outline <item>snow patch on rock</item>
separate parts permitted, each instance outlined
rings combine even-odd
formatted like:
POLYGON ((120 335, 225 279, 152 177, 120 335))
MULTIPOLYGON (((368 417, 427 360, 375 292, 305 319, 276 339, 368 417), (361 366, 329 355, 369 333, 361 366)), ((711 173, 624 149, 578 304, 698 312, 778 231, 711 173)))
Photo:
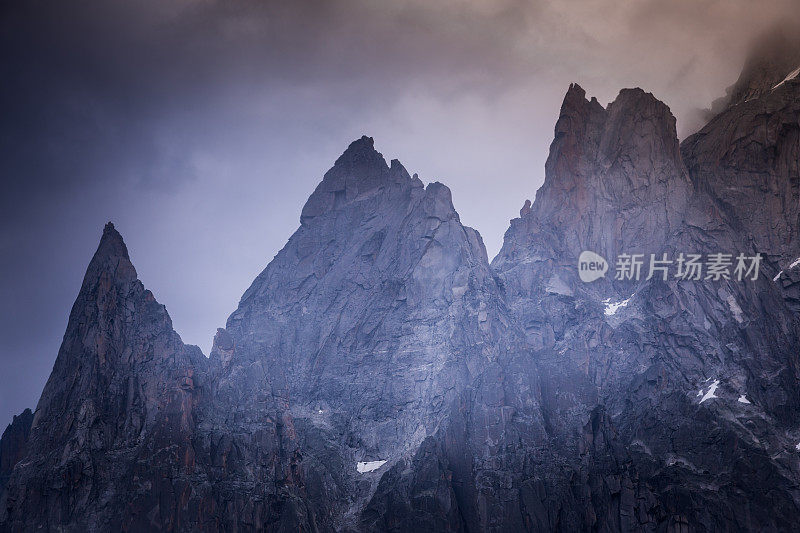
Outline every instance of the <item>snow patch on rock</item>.
MULTIPOLYGON (((796 267, 800 265, 800 257, 799 257, 792 262, 787 269, 788 270, 794 269, 796 267)), ((780 270, 773 279, 773 282, 777 282, 780 277, 784 272, 784 270, 780 270)))
POLYGON ((366 473, 374 471, 378 469, 385 464, 388 460, 376 460, 378 461, 358 462, 356 466, 358 473, 366 473))
POLYGON ((737 401, 740 403, 749 404, 751 404, 751 402, 747 399, 745 395, 740 395, 740 396, 737 401))
POLYGON ((782 81, 776 85, 774 86, 772 90, 776 89, 787 82, 788 81, 793 79, 800 75, 800 67, 798 67, 787 75, 787 77, 782 81))
POLYGON ((618 302, 611 302, 611 298, 607 298, 602 302, 605 304, 605 308, 604 312, 606 316, 611 316, 615 315, 620 308, 625 307, 629 304, 631 298, 626 299, 618 302))
POLYGON ((730 310, 732 313, 736 321, 741 324, 743 321, 742 313, 743 313, 741 308, 733 295, 729 295, 726 299, 730 310))
MULTIPOLYGON (((711 399, 718 398, 715 394, 720 382, 715 379, 710 386, 707 392, 704 394, 699 403, 702 403, 707 400, 711 399)), ((702 389, 700 392, 702 393, 702 389)))

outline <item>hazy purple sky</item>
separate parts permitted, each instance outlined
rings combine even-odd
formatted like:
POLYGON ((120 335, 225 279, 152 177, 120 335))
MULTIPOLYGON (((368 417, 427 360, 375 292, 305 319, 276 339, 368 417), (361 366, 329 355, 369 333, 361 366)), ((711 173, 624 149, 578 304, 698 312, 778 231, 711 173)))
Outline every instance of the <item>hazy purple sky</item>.
POLYGON ((543 181, 543 167, 562 96, 573 80, 605 104, 623 87, 642 86, 672 107, 683 135, 699 125, 698 113, 735 81, 750 39, 778 18, 785 19, 796 9, 796 1, 756 2, 743 0, 517 1, 438 0, 381 1, 371 0, 266 2, 197 0, 78 1, 0 0, 0 167, 3 181, 0 280, 0 428, 24 407, 34 407, 57 354, 70 309, 105 222, 112 219, 125 238, 141 280, 168 309, 184 342, 198 344, 207 354, 215 328, 223 325, 243 292, 298 226, 301 206, 326 170, 353 139, 370 134, 387 159, 398 158, 425 182, 440 180, 449 186, 463 222, 481 231, 491 257, 498 251, 508 222, 543 181))

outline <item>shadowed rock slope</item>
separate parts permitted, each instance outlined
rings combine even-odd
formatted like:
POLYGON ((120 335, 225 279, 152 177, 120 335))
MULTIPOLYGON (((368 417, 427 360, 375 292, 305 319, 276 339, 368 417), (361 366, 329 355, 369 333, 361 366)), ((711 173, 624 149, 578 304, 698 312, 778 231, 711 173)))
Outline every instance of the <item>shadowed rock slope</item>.
POLYGON ((3 433, 0 439, 0 492, 1 494, 14 467, 21 459, 26 447, 31 425, 33 418, 33 414, 30 409, 25 409, 20 415, 16 415, 3 433))
POLYGON ((176 525, 181 487, 169 483, 161 464, 172 474, 192 464, 193 410, 198 367, 202 368, 206 360, 198 348, 184 345, 174 330, 164 307, 139 282, 122 238, 109 222, 86 273, 53 369, 34 414, 24 455, 15 466, 0 506, 0 523, 10 530, 58 529, 99 530, 122 527, 125 512, 145 498, 160 498, 161 507, 150 519, 165 526, 176 525))

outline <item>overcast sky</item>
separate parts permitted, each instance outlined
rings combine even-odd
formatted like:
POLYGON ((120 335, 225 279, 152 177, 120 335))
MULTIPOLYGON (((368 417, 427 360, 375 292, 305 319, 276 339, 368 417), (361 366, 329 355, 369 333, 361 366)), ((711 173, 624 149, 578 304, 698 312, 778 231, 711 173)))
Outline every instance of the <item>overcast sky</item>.
POLYGON ((299 225, 299 210, 322 176, 352 140, 369 134, 387 159, 397 158, 425 182, 439 180, 449 186, 463 222, 480 230, 491 257, 499 250, 509 220, 542 183, 544 163, 561 101, 569 82, 578 82, 605 105, 622 87, 641 86, 667 103, 676 115, 682 136, 699 125, 699 112, 736 80, 750 38, 797 8, 791 1, 703 0, 556 1, 392 0, 298 1, 276 2, 193 0, 78 1, 0 0, 0 170, 3 187, 0 203, 0 429, 25 407, 34 407, 57 354, 70 309, 105 222, 113 220, 126 241, 142 282, 165 304, 181 337, 208 352, 215 329, 223 325, 244 291, 299 225))

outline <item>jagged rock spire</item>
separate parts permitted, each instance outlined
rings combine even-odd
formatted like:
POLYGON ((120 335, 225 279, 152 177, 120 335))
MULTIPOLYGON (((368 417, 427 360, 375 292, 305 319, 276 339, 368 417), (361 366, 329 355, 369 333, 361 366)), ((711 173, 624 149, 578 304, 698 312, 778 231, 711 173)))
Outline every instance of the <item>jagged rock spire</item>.
POLYGON ((383 155, 375 150, 372 137, 363 136, 353 141, 328 172, 304 206, 301 215, 301 223, 306 224, 316 217, 335 209, 373 190, 398 182, 407 182, 411 179, 403 166, 396 160, 392 160, 391 167, 387 165, 383 155))
POLYGON ((46 420, 47 424, 41 431, 60 433, 65 438, 71 430, 69 422, 82 402, 90 400, 97 394, 105 394, 103 387, 116 380, 133 365, 152 360, 160 354, 153 353, 154 347, 142 341, 148 338, 159 341, 162 348, 169 352, 179 351, 183 343, 172 329, 172 322, 166 310, 140 282, 123 239, 110 221, 105 227, 97 249, 87 269, 81 289, 73 306, 64 339, 52 373, 47 383, 37 408, 34 429, 46 420))
POLYGON ((640 245, 648 247, 656 243, 664 243, 671 229, 679 225, 690 184, 681 160, 675 120, 668 107, 650 94, 638 88, 622 90, 614 101, 605 108, 595 99, 587 100, 585 92, 578 84, 572 84, 567 91, 555 129, 555 136, 545 168, 545 182, 538 192, 531 208, 538 223, 553 230, 558 238, 566 242, 572 258, 586 248, 611 255, 623 245, 640 245), (626 225, 639 228, 636 232, 623 233, 620 229, 622 212, 626 213, 626 225))
MULTIPOLYGON (((19 462, 10 478, 6 501, 0 505, 0 523, 17 530, 23 522, 47 529, 56 524, 72 524, 74 530, 93 530, 98 522, 111 529, 125 529, 119 523, 124 519, 120 509, 137 500, 132 473, 136 463, 134 457, 146 443, 155 454, 163 445, 181 455, 162 454, 161 465, 168 469, 175 464, 190 464, 193 451, 185 446, 193 424, 192 412, 194 381, 203 371, 205 359, 197 348, 185 346, 175 331, 167 311, 139 281, 123 240, 112 224, 107 223, 97 249, 88 267, 80 291, 73 306, 61 347, 34 414, 25 453, 32 460, 19 462), (89 494, 106 494, 115 501, 102 508, 96 506, 89 494)), ((139 474, 140 481, 154 487, 153 471, 139 474)), ((172 487, 167 485, 156 489, 171 493, 172 487)))
POLYGON ((374 149, 374 139, 365 135, 359 139, 354 140, 337 160, 333 168, 348 169, 356 171, 363 169, 368 169, 378 167, 386 167, 386 163, 382 155, 374 149))
POLYGON ((137 279, 137 272, 130 260, 127 247, 122 237, 112 222, 108 222, 105 226, 97 249, 86 271, 81 292, 92 291, 92 285, 98 282, 100 278, 117 283, 129 283, 137 279))
POLYGON ((119 256, 129 260, 128 250, 121 235, 116 229, 113 223, 109 221, 104 227, 103 233, 98 248, 97 253, 104 256, 119 256))

